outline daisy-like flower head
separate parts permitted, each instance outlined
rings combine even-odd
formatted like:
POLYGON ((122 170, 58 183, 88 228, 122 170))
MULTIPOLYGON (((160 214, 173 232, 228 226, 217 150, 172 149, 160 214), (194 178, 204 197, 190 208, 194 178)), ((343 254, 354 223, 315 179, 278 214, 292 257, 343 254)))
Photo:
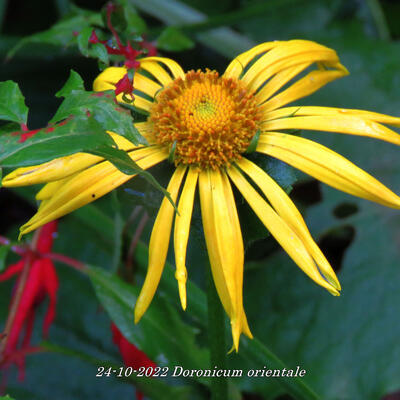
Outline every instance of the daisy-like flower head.
MULTIPOLYGON (((333 50, 310 41, 294 40, 263 43, 240 55, 231 62, 222 76, 211 70, 184 72, 176 62, 167 58, 151 57, 140 60, 140 68, 134 76, 135 98, 134 105, 150 114, 147 121, 134 124, 148 142, 149 146, 135 146, 120 135, 109 133, 140 167, 147 169, 169 158, 174 160, 176 168, 167 188, 174 202, 178 202, 178 214, 166 198, 162 201, 152 232, 149 247, 149 263, 146 278, 135 308, 135 322, 139 321, 150 304, 159 283, 165 262, 173 223, 176 275, 182 307, 186 309, 186 255, 195 191, 199 190, 204 233, 213 276, 220 299, 231 321, 234 349, 238 349, 240 334, 252 336, 246 320, 242 299, 244 251, 240 224, 232 190, 233 183, 266 227, 293 260, 311 279, 334 295, 339 295, 340 285, 335 273, 311 236, 301 215, 286 193, 264 170, 246 158, 246 152, 250 149, 278 159, 342 191, 394 208, 400 208, 400 198, 377 180, 338 154, 315 142, 283 132, 294 129, 320 130, 371 137, 400 145, 400 136, 381 123, 400 127, 400 119, 372 112, 322 107, 285 107, 290 103, 314 92, 327 83, 348 73, 333 50)), ((111 163, 93 155, 77 154, 36 166, 18 169, 3 179, 3 186, 15 186, 39 183, 47 183, 36 196, 42 202, 36 215, 20 229, 22 233, 27 233, 100 197, 132 178, 116 169, 111 163)), ((94 89, 99 91, 113 89, 126 72, 125 68, 111 67, 102 72, 94 82, 94 89)))

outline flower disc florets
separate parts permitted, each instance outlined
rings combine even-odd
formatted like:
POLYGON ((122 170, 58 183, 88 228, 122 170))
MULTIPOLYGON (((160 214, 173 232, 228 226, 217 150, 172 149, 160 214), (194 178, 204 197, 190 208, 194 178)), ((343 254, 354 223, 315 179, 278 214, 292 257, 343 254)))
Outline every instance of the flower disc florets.
POLYGON ((196 165, 202 169, 210 167, 214 169, 229 165, 236 160, 240 159, 241 155, 248 147, 258 128, 260 117, 254 97, 238 79, 219 77, 218 72, 209 70, 205 72, 199 71, 188 71, 184 79, 178 78, 156 96, 156 100, 150 112, 150 120, 153 124, 153 134, 156 142, 163 145, 168 145, 173 153, 175 164, 196 165))

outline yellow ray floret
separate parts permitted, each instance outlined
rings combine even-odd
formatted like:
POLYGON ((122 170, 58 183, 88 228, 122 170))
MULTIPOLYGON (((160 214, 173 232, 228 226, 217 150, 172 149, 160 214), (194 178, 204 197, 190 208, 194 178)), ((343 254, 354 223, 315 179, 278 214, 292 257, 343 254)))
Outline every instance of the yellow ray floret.
POLYGON ((257 151, 279 159, 297 168, 319 180, 333 187, 353 195, 373 201, 394 208, 400 208, 400 198, 390 190, 370 175, 340 155, 319 144, 309 140, 291 135, 274 132, 270 132, 260 135, 257 151))
MULTIPOLYGON (((135 324, 139 321, 149 306, 153 298, 161 277, 167 255, 172 224, 175 211, 169 200, 164 198, 161 205, 154 223, 149 246, 149 259, 148 268, 145 280, 135 306, 134 315, 135 324)), ((176 202, 178 194, 186 169, 186 167, 181 166, 176 169, 166 190, 170 193, 173 202, 176 202)))
POLYGON ((230 177, 251 207, 272 235, 284 249, 298 266, 312 279, 321 286, 325 288, 333 295, 339 295, 338 290, 330 283, 322 277, 314 261, 306 248, 295 232, 268 204, 255 190, 247 181, 244 177, 235 167, 231 167, 228 171, 230 177))
POLYGON ((199 173, 196 167, 190 167, 185 182, 179 201, 178 208, 178 213, 175 218, 174 235, 174 246, 176 269, 175 276, 178 282, 179 293, 182 307, 185 311, 186 307, 186 283, 187 279, 186 258, 186 253, 193 207, 195 192, 199 173))
MULTIPOLYGON (((65 178, 85 169, 103 160, 102 157, 84 153, 75 153, 75 154, 55 159, 51 161, 37 165, 26 167, 18 168, 3 178, 2 185, 6 187, 13 187, 30 185, 55 181, 65 178)), ((136 146, 123 137, 112 132, 107 133, 113 138, 119 149, 129 151, 142 146, 136 146)))
POLYGON ((265 172, 259 166, 244 158, 236 163, 256 184, 259 187, 280 217, 293 229, 305 246, 323 274, 324 278, 336 289, 340 291, 341 287, 335 273, 327 260, 311 236, 305 223, 299 211, 290 198, 282 188, 265 172))
MULTIPOLYGON (((59 191, 46 201, 45 206, 40 208, 38 212, 24 225, 20 229, 21 235, 25 234, 48 222, 58 218, 79 208, 103 196, 124 183, 136 175, 127 175, 121 172, 109 162, 105 161, 75 175, 72 179, 68 180, 68 184, 61 187, 59 191)), ((148 148, 140 149, 129 153, 132 159, 137 162, 139 167, 146 169, 164 160, 168 157, 168 153, 155 146, 148 148)))
MULTIPOLYGON (((385 126, 366 118, 361 118, 355 115, 333 115, 299 116, 295 110, 296 115, 288 118, 284 118, 268 120, 262 123, 262 129, 266 131, 277 131, 287 129, 298 129, 326 131, 370 137, 395 144, 400 145, 400 135, 385 126)), ((267 113, 266 117, 269 117, 267 113)))

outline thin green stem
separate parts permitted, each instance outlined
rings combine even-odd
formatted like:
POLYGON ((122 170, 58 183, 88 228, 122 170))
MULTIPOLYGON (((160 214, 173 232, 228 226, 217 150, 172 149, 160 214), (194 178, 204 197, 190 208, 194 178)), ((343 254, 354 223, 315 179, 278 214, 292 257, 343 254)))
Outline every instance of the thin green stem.
POLYGON ((380 39, 390 41, 391 37, 386 18, 381 5, 378 0, 366 0, 367 5, 369 9, 371 15, 373 19, 380 39))
MULTIPOLYGON (((207 266, 208 274, 208 285, 207 289, 208 307, 208 330, 210 354, 210 367, 212 371, 216 367, 225 370, 227 367, 225 331, 225 314, 222 305, 218 296, 209 266, 207 266)), ((214 377, 211 381, 211 400, 228 400, 228 382, 226 377, 214 377)))

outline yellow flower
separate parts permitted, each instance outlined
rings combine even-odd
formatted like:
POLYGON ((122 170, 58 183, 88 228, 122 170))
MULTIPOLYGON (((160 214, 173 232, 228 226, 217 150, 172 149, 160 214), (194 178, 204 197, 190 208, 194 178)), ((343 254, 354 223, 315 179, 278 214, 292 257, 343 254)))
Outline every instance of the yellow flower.
MULTIPOLYGON (((231 321, 234 349, 238 349, 241 332, 252 338, 245 315, 242 296, 244 252, 241 230, 231 185, 235 185, 262 222, 298 266, 313 280, 334 295, 339 295, 340 285, 332 268, 312 238, 299 212, 288 196, 269 175, 243 155, 250 146, 258 152, 279 159, 340 190, 394 208, 400 208, 400 198, 378 181, 343 157, 315 142, 282 132, 291 129, 321 130, 372 137, 400 145, 400 136, 380 123, 400 127, 400 119, 372 112, 322 107, 284 107, 289 103, 314 92, 327 83, 348 73, 340 63, 335 51, 311 41, 294 40, 263 43, 240 55, 231 62, 222 76, 211 70, 185 73, 177 63, 167 58, 153 57, 141 59, 141 69, 134 75, 134 86, 138 91, 133 105, 150 113, 147 121, 134 124, 150 144, 146 146, 135 146, 121 136, 110 133, 120 148, 124 149, 139 166, 146 169, 165 160, 172 154, 176 168, 167 189, 176 203, 180 191, 177 215, 168 200, 164 198, 155 221, 149 245, 149 264, 146 278, 135 308, 135 322, 139 321, 151 302, 161 277, 166 258, 173 221, 176 274, 182 307, 186 309, 186 251, 196 188, 199 188, 203 227, 213 276, 220 299, 231 321), (287 86, 302 71, 304 76, 287 86)), ((3 179, 3 186, 47 183, 36 196, 42 202, 36 215, 20 229, 23 234, 97 199, 132 178, 99 157, 86 154, 76 154, 36 166, 18 169, 3 179)), ((123 68, 111 67, 102 72, 93 83, 96 91, 112 89, 127 71, 123 68)))

